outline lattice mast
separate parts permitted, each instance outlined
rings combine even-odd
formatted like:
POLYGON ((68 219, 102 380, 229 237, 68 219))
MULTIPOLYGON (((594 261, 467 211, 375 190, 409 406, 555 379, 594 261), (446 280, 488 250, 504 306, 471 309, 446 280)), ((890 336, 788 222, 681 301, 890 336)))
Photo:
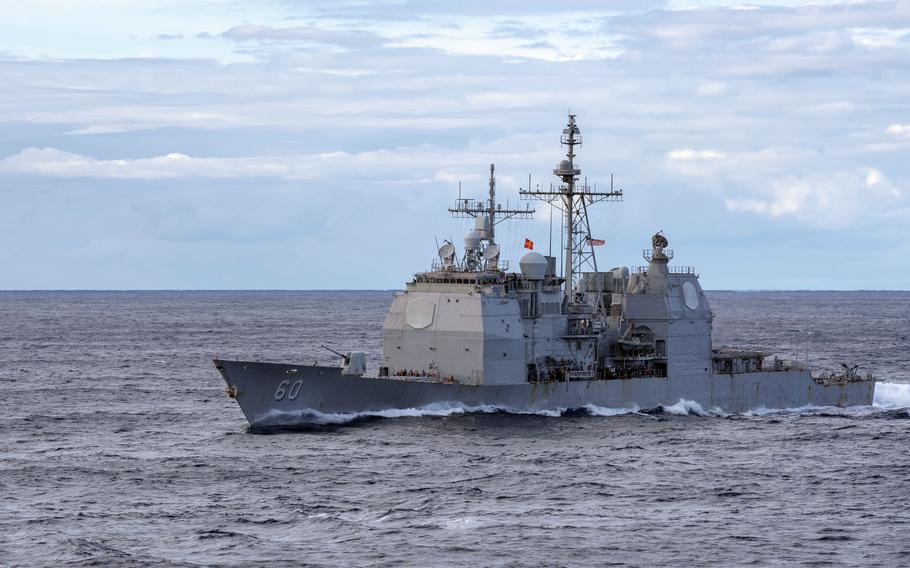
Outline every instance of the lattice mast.
POLYGON ((454 217, 460 218, 484 216, 489 224, 483 238, 490 243, 494 243, 495 227, 500 222, 513 218, 522 218, 526 219, 533 218, 535 210, 526 205, 525 209, 515 209, 503 208, 501 204, 496 203, 496 190, 495 165, 491 163, 489 170, 490 171, 488 200, 485 202, 471 198, 463 198, 459 195, 455 207, 447 209, 454 217))
POLYGON ((582 268, 587 264, 596 272, 596 264, 587 210, 588 206, 605 200, 620 201, 623 194, 622 189, 614 190, 612 184, 609 191, 601 192, 592 189, 586 183, 578 184, 581 171, 574 162, 576 154, 575 147, 582 145, 583 139, 577 126, 574 114, 569 114, 567 124, 561 136, 561 144, 567 147, 566 160, 562 160, 552 172, 563 181, 559 186, 551 184, 549 190, 520 190, 521 195, 545 201, 553 204, 563 212, 566 232, 564 257, 565 267, 565 293, 570 296, 582 268))

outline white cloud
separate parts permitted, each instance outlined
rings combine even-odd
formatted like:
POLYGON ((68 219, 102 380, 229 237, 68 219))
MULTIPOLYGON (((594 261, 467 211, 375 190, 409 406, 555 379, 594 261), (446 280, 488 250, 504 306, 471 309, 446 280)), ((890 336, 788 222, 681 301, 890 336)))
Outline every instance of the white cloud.
POLYGON ((889 194, 895 198, 900 198, 902 194, 900 190, 892 184, 888 178, 880 171, 874 168, 870 168, 865 179, 865 183, 867 188, 880 193, 889 194))
MULTIPOLYGON (((146 158, 118 159, 102 159, 52 148, 27 148, 0 161, 0 174, 57 177, 81 177, 152 180, 197 177, 221 179, 228 178, 269 178, 294 180, 366 178, 376 182, 412 183, 473 181, 487 178, 476 172, 486 172, 491 160, 504 167, 499 172, 525 165, 528 154, 517 154, 494 150, 488 146, 474 151, 458 151, 427 147, 368 151, 353 153, 340 151, 286 156, 220 157, 196 157, 180 153, 172 153, 146 158), (463 173, 451 173, 452 167, 463 173)), ((511 184, 514 180, 501 172, 498 176, 502 183, 511 184)))
POLYGON ((687 148, 682 149, 676 149, 667 153, 667 157, 672 160, 681 160, 685 161, 700 160, 721 160, 726 158, 726 153, 714 150, 698 150, 687 148))
POLYGON ((902 192, 892 184, 882 172, 874 168, 868 168, 864 175, 859 172, 840 172, 825 176, 819 175, 793 176, 772 181, 768 187, 754 190, 755 196, 726 198, 724 203, 729 210, 749 212, 774 218, 790 216, 819 228, 844 228, 858 222, 868 225, 901 204, 902 192))
POLYGON ((274 27, 248 24, 233 27, 222 33, 221 37, 235 41, 248 42, 252 41, 271 42, 298 42, 334 45, 346 48, 365 48, 379 46, 385 39, 373 33, 363 30, 332 30, 311 26, 274 27))
POLYGON ((523 6, 518 12, 505 17, 475 16, 469 17, 435 16, 430 20, 423 20, 416 29, 406 24, 397 25, 397 33, 390 45, 394 47, 427 48, 441 50, 452 55, 495 56, 507 58, 523 58, 556 62, 614 59, 626 52, 620 45, 621 37, 604 31, 600 25, 606 12, 594 11, 553 10, 546 14, 526 14, 523 6))
POLYGON ((88 177, 130 179, 162 179, 192 176, 220 178, 233 177, 277 176, 284 177, 306 177, 312 162, 295 165, 287 161, 265 160, 253 158, 194 158, 184 154, 174 153, 149 158, 131 159, 101 159, 51 148, 27 148, 0 161, 0 173, 35 175, 58 177, 88 177))
POLYGON ((724 152, 713 150, 700 150, 686 149, 676 150, 667 154, 665 164, 671 172, 698 178, 723 186, 762 183, 765 179, 790 175, 795 171, 804 171, 807 165, 817 158, 818 154, 808 149, 785 146, 758 148, 760 149, 724 152))
MULTIPOLYGON (((665 10, 666 2, 560 2, 403 1, 217 2, 201 12, 178 1, 131 3, 111 11, 112 0, 92 0, 64 9, 61 2, 19 3, 0 23, 5 52, 0 54, 0 144, 0 192, 22 211, 56 207, 64 224, 81 219, 47 197, 51 191, 79 193, 86 222, 106 227, 111 199, 132 211, 134 201, 149 200, 169 223, 149 239, 195 231, 218 251, 220 218, 210 223, 172 215, 195 192, 201 210, 232 186, 240 197, 259 187, 314 203, 341 188, 374 198, 364 217, 391 217, 404 202, 421 216, 445 207, 463 180, 465 195, 483 196, 488 164, 495 160, 504 198, 526 183, 529 167, 536 183, 550 184, 552 167, 561 157, 558 139, 566 108, 578 112, 586 142, 578 158, 587 177, 607 184, 611 171, 628 191, 622 220, 604 216, 613 243, 641 221, 638 208, 651 195, 677 226, 673 234, 694 239, 705 224, 691 221, 711 217, 720 231, 733 227, 767 247, 784 239, 778 220, 807 233, 836 225, 845 238, 864 250, 880 248, 872 234, 889 226, 886 215, 908 216, 906 155, 910 141, 910 86, 905 79, 910 59, 910 5, 906 1, 811 3, 783 0, 737 9, 720 0, 675 2, 685 11, 665 10)), ((48 236, 13 218, 8 212, 0 237, 39 243, 48 236)), ((322 234, 313 237, 346 250, 356 246, 355 235, 322 234)), ((221 215, 246 213, 248 200, 239 198, 224 205, 221 215)), ((336 272, 320 274, 317 286, 340 285, 346 277, 336 272)), ((398 244, 385 231, 375 231, 377 245, 392 251, 398 244)))
POLYGON ((903 42, 910 38, 910 28, 897 29, 883 28, 855 28, 850 30, 853 42, 866 48, 872 49, 891 48, 898 47, 903 42))
POLYGON ((705 81, 698 85, 696 89, 697 94, 705 96, 715 96, 725 94, 729 89, 729 84, 717 81, 705 81))
POLYGON ((833 113, 831 114, 849 112, 856 110, 857 106, 856 104, 850 101, 834 101, 816 104, 815 104, 806 109, 811 112, 824 113, 833 113))

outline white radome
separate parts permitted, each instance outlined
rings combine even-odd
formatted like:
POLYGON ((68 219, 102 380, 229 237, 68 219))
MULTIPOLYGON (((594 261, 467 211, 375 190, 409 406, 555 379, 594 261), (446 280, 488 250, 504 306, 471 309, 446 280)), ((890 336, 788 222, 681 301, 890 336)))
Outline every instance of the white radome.
POLYGON ((546 274, 548 263, 545 257, 539 253, 531 251, 522 256, 519 262, 521 273, 526 277, 530 279, 543 279, 546 274))
POLYGON ((475 230, 469 230, 464 236, 464 241, 465 249, 474 251, 479 249, 480 245, 483 235, 479 231, 475 230))

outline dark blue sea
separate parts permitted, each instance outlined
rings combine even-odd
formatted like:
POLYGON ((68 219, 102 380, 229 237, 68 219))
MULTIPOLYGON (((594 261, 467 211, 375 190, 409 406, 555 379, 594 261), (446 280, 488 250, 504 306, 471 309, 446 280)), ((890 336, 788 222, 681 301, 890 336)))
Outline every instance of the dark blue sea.
POLYGON ((741 415, 703 415, 656 410, 605 417, 570 411, 561 417, 488 413, 354 419, 350 422, 268 434, 252 433, 210 361, 214 357, 291 362, 334 361, 320 343, 342 350, 363 350, 378 361, 382 323, 393 292, 0 292, 0 566, 910 566, 910 292, 709 292, 715 314, 715 343, 777 351, 826 370, 853 363, 881 378, 873 407, 773 410, 741 415))

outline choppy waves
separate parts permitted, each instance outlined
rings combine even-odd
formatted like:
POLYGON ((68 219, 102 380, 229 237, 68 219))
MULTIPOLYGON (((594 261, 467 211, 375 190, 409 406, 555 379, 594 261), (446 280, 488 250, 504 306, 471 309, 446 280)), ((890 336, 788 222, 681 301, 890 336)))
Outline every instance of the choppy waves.
MULTIPOLYGON (((309 409, 289 412, 274 410, 257 420, 254 429, 338 425, 354 423, 365 420, 425 417, 446 417, 468 414, 491 414, 496 413, 557 418, 569 415, 585 415, 595 417, 611 417, 632 414, 665 414, 679 416, 728 417, 732 415, 717 407, 705 408, 696 401, 681 399, 675 403, 644 410, 636 406, 612 408, 591 404, 575 409, 561 408, 555 409, 519 410, 493 405, 470 406, 458 403, 436 403, 417 408, 386 409, 352 413, 325 413, 309 409)), ((763 416, 782 413, 796 414, 824 412, 836 412, 862 414, 879 411, 910 410, 910 384, 896 383, 878 383, 875 388, 874 399, 871 407, 836 408, 811 405, 793 408, 757 408, 740 414, 747 416, 763 416)))
POLYGON ((285 427, 289 425, 313 426, 347 424, 365 420, 383 418, 446 417, 473 413, 486 414, 496 413, 557 418, 571 414, 581 414, 600 417, 609 417, 641 412, 638 407, 621 408, 609 408, 590 404, 578 409, 559 408, 555 409, 536 409, 519 410, 493 405, 470 406, 458 403, 435 403, 417 408, 388 409, 349 413, 325 413, 310 409, 289 412, 276 410, 272 410, 255 422, 255 429, 265 429, 285 427))
POLYGON ((267 428, 291 424, 308 425, 332 425, 349 423, 365 419, 382 418, 441 417, 470 413, 490 413, 501 412, 502 409, 489 405, 475 406, 436 403, 418 408, 387 409, 349 413, 325 413, 310 409, 291 411, 270 410, 268 414, 255 421, 255 426, 267 428))
POLYGON ((900 409, 910 409, 910 384, 881 382, 875 385, 873 401, 873 407, 881 409, 891 410, 900 409))
POLYGON ((890 382, 877 384, 873 405, 851 408, 773 409, 729 416, 700 401, 672 400, 657 408, 584 407, 515 414, 493 406, 440 405, 357 414, 299 413, 312 430, 251 437, 236 402, 223 395, 224 385, 207 356, 309 361, 327 357, 319 344, 366 351, 373 362, 381 358, 381 327, 392 293, 228 292, 144 293, 8 293, 3 297, 6 328, 0 342, 5 364, 0 371, 0 467, 10 488, 0 520, 0 565, 126 566, 351 565, 515 565, 516 559, 547 566, 604 563, 619 565, 906 565, 910 466, 910 369, 906 363, 906 322, 910 317, 910 294, 747 293, 711 294, 718 311, 716 343, 786 352, 799 328, 823 330, 812 348, 813 368, 837 368, 840 361, 854 361, 890 382))

